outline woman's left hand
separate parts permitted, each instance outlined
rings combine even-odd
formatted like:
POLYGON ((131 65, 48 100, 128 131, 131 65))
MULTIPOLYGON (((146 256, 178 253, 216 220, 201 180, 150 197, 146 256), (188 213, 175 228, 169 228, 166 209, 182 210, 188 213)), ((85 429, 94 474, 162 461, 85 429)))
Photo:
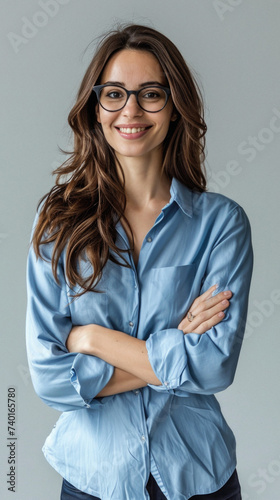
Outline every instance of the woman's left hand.
POLYGON ((224 310, 228 308, 230 304, 229 300, 232 296, 232 292, 228 290, 213 296, 213 293, 217 287, 216 284, 208 289, 205 293, 195 299, 186 315, 178 326, 178 329, 183 330, 184 334, 191 333, 203 334, 224 319, 225 315, 224 310))

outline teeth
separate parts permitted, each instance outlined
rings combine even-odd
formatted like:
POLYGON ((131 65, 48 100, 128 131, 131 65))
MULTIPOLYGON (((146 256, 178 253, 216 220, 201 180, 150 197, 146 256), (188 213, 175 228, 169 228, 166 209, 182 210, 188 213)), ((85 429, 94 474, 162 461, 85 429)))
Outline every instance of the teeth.
POLYGON ((143 128, 120 128, 120 131, 123 133, 130 134, 140 132, 145 130, 147 128, 145 127, 143 128))

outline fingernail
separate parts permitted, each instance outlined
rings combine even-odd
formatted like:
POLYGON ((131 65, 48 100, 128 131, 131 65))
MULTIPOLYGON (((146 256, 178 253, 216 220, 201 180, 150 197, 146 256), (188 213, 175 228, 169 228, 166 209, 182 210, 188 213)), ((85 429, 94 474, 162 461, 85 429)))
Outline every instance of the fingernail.
POLYGON ((228 301, 227 300, 223 300, 222 303, 223 305, 227 305, 228 303, 228 301))
POLYGON ((214 292, 218 289, 219 285, 217 284, 214 285, 210 288, 212 296, 213 296, 214 292))
POLYGON ((223 317, 224 315, 224 313, 223 312, 219 312, 218 315, 219 317, 223 317))
POLYGON ((229 291, 225 291, 224 294, 226 296, 230 296, 231 294, 231 292, 229 291))

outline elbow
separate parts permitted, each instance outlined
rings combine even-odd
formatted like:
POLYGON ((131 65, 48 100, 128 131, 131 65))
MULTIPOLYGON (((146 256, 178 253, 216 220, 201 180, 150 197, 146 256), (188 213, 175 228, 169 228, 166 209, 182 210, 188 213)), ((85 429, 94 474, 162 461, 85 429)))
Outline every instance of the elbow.
POLYGON ((36 394, 41 400, 45 404, 50 407, 56 410, 61 412, 75 410, 79 409, 82 405, 78 405, 76 399, 80 398, 75 398, 75 390, 73 389, 72 399, 65 387, 61 386, 57 380, 52 380, 40 371, 40 373, 31 368, 30 371, 34 390, 36 394))
POLYGON ((41 383, 43 382, 36 376, 37 377, 31 375, 34 390, 36 394, 41 400, 44 403, 48 406, 53 408, 59 411, 64 411, 63 406, 58 402, 54 399, 51 388, 50 387, 46 382, 41 383))
POLYGON ((234 374, 222 373, 221 373, 218 378, 216 384, 215 383, 211 391, 211 394, 213 394, 224 391, 225 390, 233 383, 234 378, 234 374))
POLYGON ((189 370, 187 375, 188 379, 192 381, 192 385, 195 390, 191 392, 201 393, 199 394, 209 395, 224 391, 233 383, 236 369, 236 360, 233 361, 232 357, 228 356, 224 356, 221 358, 216 360, 211 363, 208 363, 207 369, 201 370, 200 366, 196 366, 196 370, 189 370))
POLYGON ((233 382, 235 374, 235 369, 232 368, 232 366, 230 367, 225 364, 224 366, 220 366, 218 370, 214 372, 211 378, 205 381, 201 388, 203 394, 208 394, 208 395, 217 393, 226 390, 233 382))

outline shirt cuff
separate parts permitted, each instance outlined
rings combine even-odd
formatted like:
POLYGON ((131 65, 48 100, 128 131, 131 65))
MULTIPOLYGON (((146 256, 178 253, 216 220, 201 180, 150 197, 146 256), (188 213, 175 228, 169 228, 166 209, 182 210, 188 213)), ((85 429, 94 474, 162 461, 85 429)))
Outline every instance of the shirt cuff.
POLYGON ((183 331, 176 329, 168 329, 151 334, 146 341, 146 346, 150 363, 158 379, 160 380, 162 385, 157 385, 147 384, 152 388, 158 391, 166 391, 174 394, 174 389, 178 388, 182 382, 182 375, 187 365, 187 359, 184 342, 184 335, 183 331))
POLYGON ((92 405, 99 404, 98 399, 94 399, 99 392, 105 387, 113 375, 114 367, 103 360, 94 356, 79 353, 75 358, 70 371, 70 380, 74 388, 84 401, 84 406, 89 409, 92 405))

